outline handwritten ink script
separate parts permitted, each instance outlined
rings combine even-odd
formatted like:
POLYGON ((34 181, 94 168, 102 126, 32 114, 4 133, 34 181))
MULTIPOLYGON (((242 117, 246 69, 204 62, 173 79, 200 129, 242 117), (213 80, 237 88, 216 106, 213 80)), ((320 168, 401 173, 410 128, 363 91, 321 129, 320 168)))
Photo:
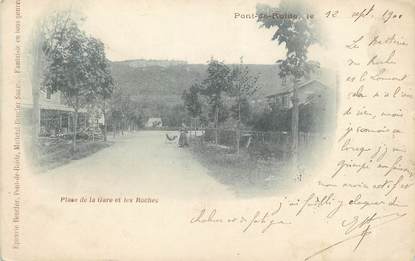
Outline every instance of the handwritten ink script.
POLYGON ((316 216, 324 223, 335 224, 341 237, 303 258, 309 260, 335 248, 345 247, 345 242, 354 242, 351 251, 356 251, 363 246, 365 241, 375 236, 373 232, 383 226, 397 225, 409 215, 415 183, 414 164, 411 151, 413 112, 413 64, 408 56, 413 48, 412 38, 408 37, 399 28, 405 21, 406 17, 397 9, 372 4, 364 8, 348 12, 341 10, 329 10, 322 16, 328 19, 343 19, 349 27, 356 29, 342 41, 341 50, 344 54, 338 78, 340 89, 338 95, 341 102, 337 115, 339 122, 335 144, 336 160, 330 164, 330 171, 319 176, 315 191, 296 198, 285 197, 272 203, 273 207, 250 210, 235 214, 229 214, 224 210, 213 208, 204 208, 194 214, 190 219, 190 224, 220 226, 233 225, 242 232, 271 233, 283 226, 295 226, 303 216, 316 216))
POLYGON ((412 77, 406 56, 412 43, 398 28, 405 18, 400 12, 387 8, 379 7, 373 4, 369 7, 353 13, 351 26, 358 28, 367 25, 367 31, 358 30, 347 38, 344 47, 345 56, 343 75, 341 82, 345 106, 338 116, 344 124, 340 129, 336 145, 339 158, 328 177, 319 181, 319 186, 336 190, 344 190, 353 195, 349 202, 341 202, 338 206, 353 205, 362 211, 352 217, 343 219, 340 224, 346 237, 318 251, 306 258, 307 260, 349 240, 356 240, 355 250, 359 247, 364 239, 379 227, 396 221, 408 215, 410 201, 409 197, 414 185, 414 164, 411 160, 409 152, 411 148, 407 141, 411 140, 408 122, 411 122, 411 111, 413 100, 413 90, 410 84, 412 77), (367 215, 370 210, 374 213, 367 215), (370 20, 375 17, 380 19, 370 20))

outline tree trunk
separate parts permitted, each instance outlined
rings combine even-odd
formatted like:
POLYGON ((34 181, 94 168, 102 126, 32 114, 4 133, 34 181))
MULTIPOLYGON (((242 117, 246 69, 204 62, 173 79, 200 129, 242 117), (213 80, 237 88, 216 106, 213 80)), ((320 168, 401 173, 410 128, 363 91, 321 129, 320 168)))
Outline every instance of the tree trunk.
POLYGON ((194 137, 196 137, 196 117, 192 118, 193 125, 192 123, 193 127, 194 137))
POLYGON ((36 146, 40 131, 40 112, 39 93, 39 85, 35 82, 32 86, 33 107, 32 115, 33 129, 32 138, 33 136, 33 143, 34 147, 32 148, 36 148, 36 146))
POLYGON ((105 143, 107 140, 107 122, 106 115, 105 104, 105 100, 104 98, 103 105, 103 110, 104 124, 103 137, 105 143))
POLYGON ((121 136, 124 136, 124 120, 122 119, 120 123, 121 132, 121 136))
POLYGON ((241 154, 240 153, 240 130, 241 116, 240 109, 241 111, 240 100, 239 98, 238 100, 238 120, 237 124, 236 139, 236 147, 237 155, 241 154))
POLYGON ((95 119, 94 122, 92 129, 92 141, 95 142, 95 130, 96 126, 95 123, 95 119))
POLYGON ((35 34, 33 42, 33 54, 32 60, 33 58, 32 73, 32 100, 33 104, 32 113, 32 145, 32 153, 35 158, 38 154, 37 151, 39 132, 40 134, 40 105, 39 101, 40 89, 40 82, 42 63, 41 58, 42 60, 41 41, 39 32, 40 30, 39 25, 36 26, 35 34))
POLYGON ((117 128, 115 120, 114 121, 113 119, 112 124, 113 137, 115 140, 116 134, 116 128, 117 128))
POLYGON ((59 132, 62 132, 62 113, 61 112, 57 112, 59 113, 59 132))
POLYGON ((219 132, 218 134, 219 130, 218 129, 219 107, 217 104, 215 107, 215 144, 218 145, 218 138, 219 132))
POLYGON ((298 79, 294 79, 293 91, 293 95, 291 99, 293 104, 292 111, 292 121, 291 125, 292 144, 291 149, 292 155, 292 161, 295 166, 298 162, 298 149, 299 123, 299 102, 298 95, 297 91, 298 79))
POLYGON ((72 148, 74 154, 76 151, 76 139, 77 129, 78 115, 78 111, 77 107, 74 111, 73 126, 74 130, 73 135, 73 146, 72 148))

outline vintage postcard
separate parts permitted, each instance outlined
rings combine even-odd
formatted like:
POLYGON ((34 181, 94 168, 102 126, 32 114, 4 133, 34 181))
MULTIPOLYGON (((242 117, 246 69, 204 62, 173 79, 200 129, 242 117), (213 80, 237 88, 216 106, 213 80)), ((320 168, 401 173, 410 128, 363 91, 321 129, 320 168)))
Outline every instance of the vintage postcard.
POLYGON ((0 259, 9 261, 54 260, 213 260, 391 261, 415 260, 415 173, 414 142, 415 2, 408 0, 336 0, 215 0, 211 1, 163 0, 1 0, 0 5, 0 125, 1 143, 0 166, 0 259))

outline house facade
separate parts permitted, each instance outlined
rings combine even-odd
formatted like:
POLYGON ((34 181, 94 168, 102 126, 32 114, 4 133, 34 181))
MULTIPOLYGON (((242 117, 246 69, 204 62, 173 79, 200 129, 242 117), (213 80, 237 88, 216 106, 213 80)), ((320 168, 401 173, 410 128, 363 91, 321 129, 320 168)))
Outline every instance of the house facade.
POLYGON ((162 119, 160 118, 149 118, 146 124, 145 123, 145 127, 150 128, 159 128, 163 127, 162 119))
MULTIPOLYGON (((321 103, 325 103, 327 99, 331 94, 333 90, 318 80, 311 80, 300 84, 297 88, 297 96, 299 100, 299 104, 306 104, 312 102, 321 103)), ((293 90, 291 86, 287 86, 275 93, 267 96, 266 97, 270 106, 277 106, 282 109, 287 110, 293 107, 293 103, 292 105, 293 90)))
MULTIPOLYGON (((40 116, 40 129, 39 136, 48 136, 53 137, 59 134, 66 134, 74 132, 73 124, 74 114, 74 109, 66 104, 65 103, 63 95, 59 92, 52 94, 41 90, 39 94, 40 116)), ((30 93, 25 93, 22 104, 22 111, 25 125, 29 128, 33 125, 32 119, 33 107, 33 101, 30 93)), ((89 125, 88 120, 88 113, 84 108, 78 111, 78 118, 77 131, 87 127, 89 125)))

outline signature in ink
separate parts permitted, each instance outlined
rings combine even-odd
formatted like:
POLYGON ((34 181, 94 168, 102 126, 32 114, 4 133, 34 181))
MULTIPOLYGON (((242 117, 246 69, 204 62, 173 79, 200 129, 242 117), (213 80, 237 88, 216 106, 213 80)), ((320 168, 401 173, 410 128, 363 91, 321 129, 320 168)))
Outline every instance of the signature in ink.
POLYGON ((306 261, 329 250, 346 242, 355 239, 359 239, 353 250, 356 251, 362 243, 365 238, 373 232, 373 229, 377 228, 389 223, 397 220, 407 215, 407 213, 401 213, 397 212, 380 216, 377 212, 376 212, 362 219, 358 216, 354 216, 351 220, 343 220, 341 223, 342 228, 345 228, 345 236, 349 235, 349 236, 326 247, 316 252, 309 256, 304 259, 306 261), (362 229, 359 232, 350 235, 353 232, 359 231, 357 230, 362 229), (375 223, 382 220, 384 222, 375 223))

